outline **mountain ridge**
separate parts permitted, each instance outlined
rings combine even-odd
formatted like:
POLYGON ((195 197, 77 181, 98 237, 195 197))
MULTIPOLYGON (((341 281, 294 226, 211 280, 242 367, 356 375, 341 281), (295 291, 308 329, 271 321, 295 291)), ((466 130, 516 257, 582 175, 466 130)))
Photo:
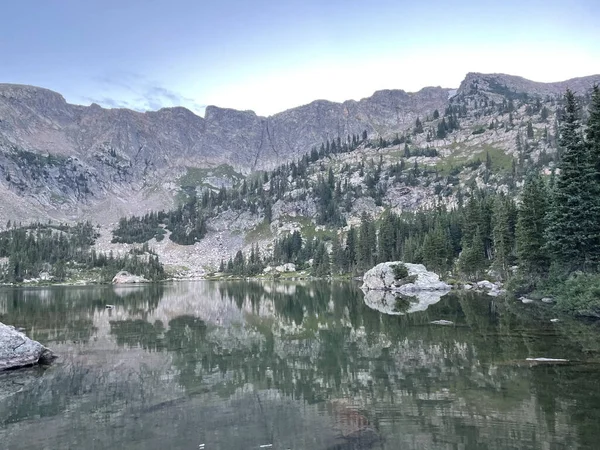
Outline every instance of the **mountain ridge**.
MULTIPOLYGON (((436 109, 440 114, 459 96, 468 96, 473 90, 486 92, 492 97, 518 96, 522 94, 560 96, 568 86, 579 92, 600 81, 600 74, 552 83, 540 83, 509 75, 470 72, 457 89, 426 87, 412 93, 397 89, 382 89, 363 99, 338 102, 318 100, 268 116, 259 116, 253 110, 242 111, 210 105, 202 118, 183 106, 143 112, 122 108, 105 108, 94 103, 88 106, 69 104, 61 94, 45 88, 7 83, 0 84, 0 192, 7 201, 0 208, 2 216, 17 220, 72 217, 66 211, 75 210, 76 218, 89 214, 104 221, 150 209, 169 208, 180 191, 179 181, 182 177, 197 178, 192 172, 228 165, 234 171, 245 174, 258 170, 268 170, 297 159, 325 141, 366 133, 370 139, 391 138, 411 131, 417 118, 430 117, 436 109), (113 212, 106 214, 107 204, 113 212)), ((216 185, 229 182, 224 178, 216 177, 216 185)))

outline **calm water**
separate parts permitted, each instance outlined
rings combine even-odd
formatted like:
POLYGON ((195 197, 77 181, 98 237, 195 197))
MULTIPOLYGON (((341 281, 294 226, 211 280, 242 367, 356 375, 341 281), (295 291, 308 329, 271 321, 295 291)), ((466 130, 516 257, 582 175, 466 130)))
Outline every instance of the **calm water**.
POLYGON ((553 324, 547 307, 517 304, 483 296, 449 294, 425 310, 403 315, 389 315, 366 306, 361 291, 350 283, 266 284, 250 282, 194 282, 138 287, 64 287, 0 290, 0 322, 25 327, 27 334, 54 349, 61 357, 53 366, 0 374, 0 449, 402 449, 600 449, 600 328, 565 319, 553 324), (533 365, 524 361, 529 357, 569 358, 569 365, 533 365), (429 323, 438 319, 452 320, 455 326, 440 326, 429 323))

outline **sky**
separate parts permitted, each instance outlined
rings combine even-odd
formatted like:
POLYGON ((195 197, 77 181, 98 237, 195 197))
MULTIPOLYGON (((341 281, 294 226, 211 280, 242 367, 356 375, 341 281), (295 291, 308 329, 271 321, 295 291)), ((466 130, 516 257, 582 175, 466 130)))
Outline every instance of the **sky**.
POLYGON ((319 99, 338 101, 364 98, 381 89, 402 89, 411 93, 427 86, 458 87, 467 72, 501 72, 547 82, 600 73, 600 0, 461 0, 408 0, 301 0, 3 0, 0 34, 0 82, 37 85, 60 92, 69 102, 87 105, 94 102, 106 107, 126 107, 142 111, 182 105, 201 115, 207 104, 252 111, 266 116, 319 99))

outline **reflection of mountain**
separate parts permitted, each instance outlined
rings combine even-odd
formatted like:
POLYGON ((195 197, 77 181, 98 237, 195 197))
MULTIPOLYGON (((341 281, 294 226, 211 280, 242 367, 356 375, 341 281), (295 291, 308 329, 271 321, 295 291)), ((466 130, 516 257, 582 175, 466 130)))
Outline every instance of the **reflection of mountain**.
MULTIPOLYGON (((271 435, 290 448, 324 448, 354 442, 391 448, 477 448, 483 441, 489 449, 510 447, 508 436, 519 436, 519 448, 537 448, 541 442, 557 448, 573 447, 572 443, 591 435, 585 425, 598 416, 597 411, 575 420, 569 414, 594 405, 600 393, 585 397, 579 391, 592 386, 588 376, 569 366, 531 368, 511 363, 529 356, 564 356, 562 350, 571 358, 582 353, 561 336, 551 335, 534 323, 484 296, 451 294, 422 311, 403 316, 383 315, 365 305, 361 291, 349 283, 317 283, 199 282, 151 286, 115 293, 112 287, 42 289, 36 302, 36 291, 0 291, 0 302, 7 304, 0 320, 26 327, 31 335, 63 353, 62 361, 27 389, 0 404, 0 422, 18 422, 34 414, 53 418, 55 427, 69 428, 57 418, 66 411, 91 411, 93 420, 104 418, 107 428, 122 422, 122 437, 135 436, 150 449, 169 444, 154 428, 178 442, 198 432, 196 423, 213 423, 224 448, 244 448, 223 424, 233 417, 258 446, 271 435), (434 327, 428 322, 438 319, 453 320, 459 327, 434 327), (164 428, 161 421, 178 420, 179 436, 164 428), (140 431, 126 421, 129 416, 139 417, 140 431), (575 435, 574 423, 583 423, 580 436, 575 435), (115 304, 114 310, 104 310, 105 303, 115 304), (292 443, 301 434, 303 442, 292 443), (155 440, 140 434, 142 429, 155 440)), ((101 448, 133 446, 107 439, 101 448)), ((211 437, 209 429, 201 428, 203 439, 211 437)), ((82 418, 80 430, 92 427, 82 418)))

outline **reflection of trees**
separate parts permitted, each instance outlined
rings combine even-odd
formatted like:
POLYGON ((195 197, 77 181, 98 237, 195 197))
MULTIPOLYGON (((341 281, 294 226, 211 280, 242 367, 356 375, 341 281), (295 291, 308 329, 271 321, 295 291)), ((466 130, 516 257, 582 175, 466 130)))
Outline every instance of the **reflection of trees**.
POLYGON ((140 313, 144 316, 156 308, 164 292, 164 286, 159 284, 137 286, 133 289, 116 292, 112 286, 89 286, 83 287, 61 286, 45 288, 24 288, 0 290, 0 298, 6 305, 6 312, 0 316, 0 322, 26 328, 28 336, 44 343, 55 342, 88 342, 94 330, 92 318, 95 311, 104 310, 107 304, 118 305, 132 314, 140 313))
MULTIPOLYGON (((142 348, 152 352, 168 352, 178 384, 191 394, 209 391, 227 397, 249 383, 258 389, 274 388, 284 395, 312 403, 344 397, 366 398, 375 405, 379 402, 403 404, 398 413, 417 417, 421 427, 442 440, 445 435, 465 437, 465 443, 476 449, 479 430, 470 419, 489 416, 490 411, 523 417, 527 405, 535 399, 540 421, 552 432, 559 413, 566 414, 578 429, 580 441, 592 446, 600 414, 594 407, 600 403, 600 394, 595 387, 596 377, 595 366, 531 367, 517 363, 528 356, 550 356, 586 359, 589 351, 598 350, 597 335, 584 326, 565 323, 541 325, 539 312, 531 313, 504 301, 470 293, 452 293, 426 310, 403 316, 384 315, 367 307, 362 300, 362 293, 351 283, 292 283, 229 282, 211 284, 216 290, 209 294, 214 301, 230 302, 250 312, 246 325, 219 327, 192 315, 177 316, 167 323, 146 321, 147 313, 158 304, 163 288, 157 286, 111 295, 112 289, 53 289, 42 295, 21 292, 20 296, 1 292, 11 323, 34 329, 41 335, 47 329, 65 339, 89 339, 90 316, 109 302, 138 314, 138 319, 110 321, 111 332, 119 345, 142 348), (428 419, 433 402, 438 402, 435 411, 444 417, 435 427, 428 419), (455 327, 432 326, 428 323, 439 318, 454 321, 455 327), (461 402, 435 397, 444 388, 459 398, 461 402), (273 306, 275 318, 259 316, 266 302, 273 306)), ((25 403, 8 416, 16 420, 25 416, 28 409, 55 415, 68 405, 60 397, 77 395, 85 385, 75 372, 71 382, 56 380, 56 394, 46 406, 34 405, 37 392, 30 397, 18 397, 25 403)), ((131 395, 123 390, 130 385, 119 379, 119 396, 142 395, 133 388, 131 395)), ((152 372, 160 375, 161 368, 152 372)))

